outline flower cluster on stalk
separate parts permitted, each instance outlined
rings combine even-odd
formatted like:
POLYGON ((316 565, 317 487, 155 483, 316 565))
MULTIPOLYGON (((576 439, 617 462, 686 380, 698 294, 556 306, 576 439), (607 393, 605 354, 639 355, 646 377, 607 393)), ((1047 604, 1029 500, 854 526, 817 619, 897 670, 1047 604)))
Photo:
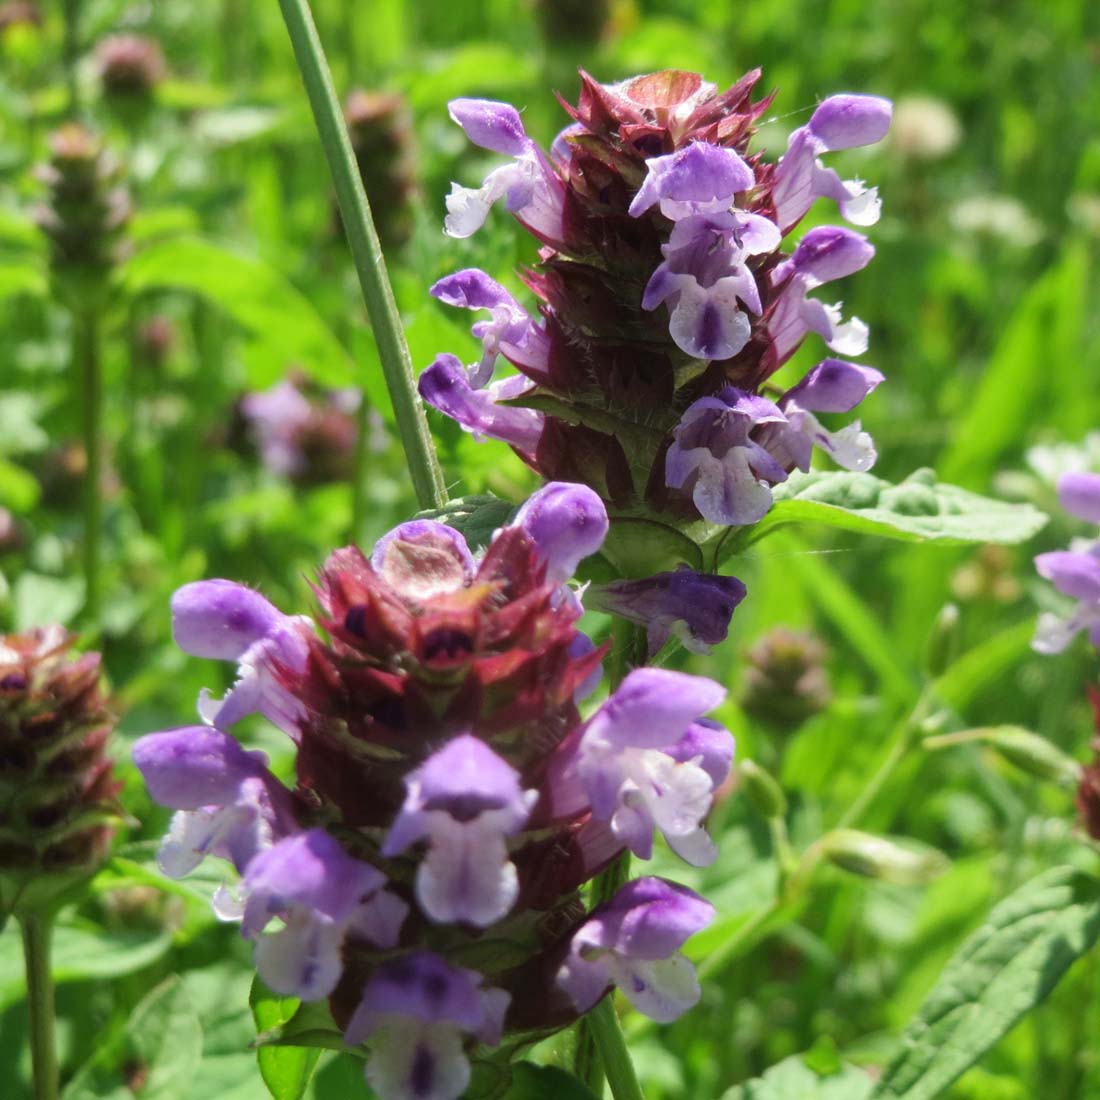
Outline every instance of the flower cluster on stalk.
POLYGON ((468 1085, 473 1047, 498 1045, 504 1035, 533 1038, 570 1024, 616 985, 643 1013, 669 1021, 697 1001, 700 987, 679 948, 713 916, 710 904, 682 886, 653 876, 630 881, 608 901, 587 910, 581 887, 627 851, 647 859, 658 832, 685 861, 701 866, 716 855, 703 824, 714 792, 729 774, 734 749, 731 734, 704 716, 723 700, 725 690, 709 679, 666 670, 637 668, 584 720, 577 704, 597 688, 604 652, 579 631, 580 593, 569 583, 582 559, 600 550, 609 526, 603 501, 586 486, 551 482, 532 497, 477 557, 457 530, 429 519, 404 523, 379 540, 369 557, 354 546, 335 551, 321 568, 315 585, 320 621, 283 614, 257 592, 222 579, 188 584, 173 599, 173 633, 184 651, 237 665, 236 682, 222 699, 200 698, 204 724, 148 735, 135 744, 134 758, 155 800, 176 811, 159 857, 166 874, 184 875, 209 854, 232 862, 241 881, 218 892, 215 909, 255 942, 256 969, 271 989, 307 1000, 327 999, 348 1044, 369 1043, 367 1078, 382 1100, 454 1100, 468 1085), (273 777, 262 754, 244 749, 230 731, 242 718, 258 712, 285 731, 295 746, 295 786, 291 789, 273 777))
POLYGON ((847 223, 863 228, 878 221, 877 189, 840 176, 820 159, 830 152, 876 143, 889 129, 892 105, 879 97, 846 94, 827 98, 793 134, 776 164, 749 148, 756 125, 771 99, 751 100, 760 72, 752 71, 723 93, 694 73, 667 71, 604 86, 584 73, 577 106, 562 103, 573 120, 545 153, 527 136, 519 112, 505 103, 461 98, 450 103, 450 115, 475 145, 510 158, 474 189, 455 184, 447 201, 446 232, 464 238, 478 230, 497 201, 541 244, 538 265, 521 276, 540 302, 537 318, 486 273, 471 268, 440 279, 431 292, 446 304, 488 314, 473 327, 484 354, 470 367, 443 353, 422 373, 419 387, 424 399, 474 433, 502 440, 546 479, 566 479, 589 484, 617 513, 663 515, 681 527, 700 519, 717 526, 753 524, 767 512, 774 487, 796 469, 807 470, 815 445, 846 469, 866 471, 876 459, 873 444, 858 422, 830 431, 818 415, 849 412, 883 380, 880 371, 849 361, 867 350, 868 326, 815 296, 816 288, 865 268, 875 251, 863 234, 846 226, 813 227, 787 252, 785 242, 818 197, 833 200, 847 223), (769 380, 812 331, 833 353, 785 391, 769 387, 769 380), (500 356, 519 373, 493 379, 500 356))

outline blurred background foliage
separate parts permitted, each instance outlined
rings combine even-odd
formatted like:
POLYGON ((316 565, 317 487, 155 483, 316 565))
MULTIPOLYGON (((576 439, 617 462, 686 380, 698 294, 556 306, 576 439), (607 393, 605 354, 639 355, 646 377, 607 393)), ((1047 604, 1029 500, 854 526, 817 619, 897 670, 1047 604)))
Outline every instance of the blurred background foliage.
MULTIPOLYGON (((100 313, 106 383, 105 577, 102 626, 84 639, 103 648, 122 721, 118 757, 137 734, 190 722, 198 688, 217 685, 225 670, 183 657, 170 643, 167 600, 179 583, 216 574, 256 584, 285 609, 308 607, 310 572, 331 548, 354 537, 367 544, 415 508, 319 147, 276 4, 253 0, 80 0, 77 41, 67 43, 60 4, 0 3, 0 629, 80 619, 80 392, 70 373, 70 318, 48 277, 45 239, 35 224, 47 135, 63 121, 72 95, 118 165, 133 204, 126 249, 100 313), (293 374, 318 402, 342 386, 365 391, 357 481, 337 462, 291 478, 263 464, 239 399, 293 374), (155 39, 163 56, 133 85, 102 43, 125 33, 155 39)), ((1086 1, 782 0, 560 0, 315 0, 314 9, 342 95, 356 88, 399 96, 359 105, 357 144, 418 370, 444 349, 474 359, 467 327, 426 295, 435 278, 463 266, 479 265, 518 291, 517 269, 535 259, 533 247, 500 211, 468 242, 441 235, 442 205, 450 180, 477 183, 489 161, 447 119, 445 101, 459 95, 507 99, 523 109, 527 130, 545 144, 566 121, 552 93, 574 96, 578 64, 605 82, 660 68, 692 68, 724 86, 755 65, 778 94, 758 140, 776 152, 822 96, 846 90, 891 96, 898 105, 892 137, 880 148, 848 154, 843 167, 880 184, 885 203, 873 265, 843 288, 847 307, 872 325, 870 361, 888 376, 864 411, 880 455, 877 473, 894 480, 925 464, 949 481, 1054 510, 1053 475, 1067 463, 1099 469, 1100 371, 1100 6, 1086 1)), ((738 753, 769 766, 788 790, 794 843, 807 844, 841 817, 929 681, 968 726, 1019 721, 1084 761, 1092 724, 1081 685, 1095 671, 1082 648, 1051 661, 1028 651, 1037 604, 1048 600, 1030 558, 1081 533, 1057 517, 1030 548, 990 550, 880 543, 815 530, 774 537, 731 566, 750 588, 725 647, 684 664, 731 686, 723 718, 738 736, 738 753), (948 599, 961 609, 951 654, 927 658, 935 617, 948 599)), ((1071 794, 1047 787, 976 747, 911 755, 861 823, 873 831, 918 837, 952 859, 932 886, 901 886, 826 872, 800 912, 708 976, 702 1007, 668 1028, 628 1028, 650 1100, 713 1096, 799 1051, 824 1073, 841 1058, 874 1070, 956 946, 1012 887, 1078 850, 1071 794)), ((72 1096, 263 1098, 251 1051, 248 950, 232 929, 213 924, 206 901, 217 880, 166 884, 154 870, 155 840, 166 822, 124 762, 131 825, 120 855, 96 880, 93 898, 65 915, 57 946, 63 1063, 72 1096), (154 1017, 131 1012, 163 980, 175 981, 154 1017)), ((950 1090, 953 1100, 1079 1100, 1100 1096, 1100 969, 1094 948, 1044 1005, 950 1090)), ((721 920, 692 947, 698 958, 719 947, 775 890, 769 833, 734 791, 715 813, 723 857, 694 880, 718 904, 721 920)), ((479 444, 432 416, 452 495, 490 490, 517 502, 535 485, 529 472, 498 443, 479 444)), ((0 1064, 20 1096, 28 1081, 17 939, 0 936, 0 1064)), ((368 1095, 354 1063, 326 1060, 311 1087, 314 1097, 368 1095)), ((286 764, 279 738, 257 724, 250 737, 286 764)), ((320 428, 322 458, 332 459, 332 425, 320 428)), ((791 374, 823 352, 809 340, 791 374)))

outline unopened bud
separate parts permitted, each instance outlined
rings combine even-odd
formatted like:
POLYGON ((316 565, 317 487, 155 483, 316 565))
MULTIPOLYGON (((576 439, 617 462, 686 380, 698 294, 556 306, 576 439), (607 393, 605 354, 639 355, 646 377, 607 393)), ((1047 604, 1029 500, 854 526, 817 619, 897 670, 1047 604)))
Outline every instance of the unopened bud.
POLYGON ((793 730, 827 706, 832 696, 825 664, 827 653, 825 646, 811 633, 780 627, 767 632, 746 654, 748 664, 740 704, 748 714, 780 730, 793 730))
POLYGON ((548 43, 560 46, 594 45, 603 35, 611 22, 612 7, 611 0, 536 0, 535 9, 544 36, 548 43))
POLYGON ((926 748, 937 749, 961 743, 980 741, 987 744, 1009 763, 1035 777, 1066 787, 1074 787, 1081 781, 1082 766, 1044 737, 1023 727, 1003 726, 978 728, 926 739, 923 743, 926 748))
POLYGON ((344 107, 345 119, 360 175, 384 246, 395 246, 405 243, 411 231, 412 207, 418 188, 415 170, 415 138, 411 113, 407 102, 397 93, 369 92, 358 88, 349 95, 344 107))
POLYGON ((784 818, 787 812, 787 800, 782 788, 771 775, 752 760, 744 760, 739 763, 738 770, 746 796, 755 811, 766 819, 784 818))
POLYGON ((927 883, 938 877, 947 867, 947 857, 933 848, 903 846, 891 840, 852 829, 838 829, 826 836, 822 842, 823 855, 834 865, 853 874, 901 885, 918 885, 927 883))
POLYGON ((105 92, 112 96, 148 97, 167 74, 164 55, 159 43, 153 39, 137 35, 118 35, 107 38, 100 42, 95 51, 96 66, 105 92))
POLYGON ((925 656, 925 666, 929 676, 936 677, 942 674, 951 663, 958 648, 960 614, 958 606, 953 603, 948 603, 943 606, 936 617, 927 641, 925 656))

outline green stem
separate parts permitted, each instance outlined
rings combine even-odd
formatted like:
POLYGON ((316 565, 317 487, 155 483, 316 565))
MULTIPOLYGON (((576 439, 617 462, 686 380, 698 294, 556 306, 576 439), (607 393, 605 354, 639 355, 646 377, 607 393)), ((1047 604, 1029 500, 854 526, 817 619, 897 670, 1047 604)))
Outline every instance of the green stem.
POLYGON ((67 118, 76 119, 80 109, 77 75, 77 64, 79 49, 78 22, 80 0, 64 0, 64 24, 63 57, 68 101, 67 106, 67 118))
POLYGON ((898 725, 888 754, 858 796, 843 814, 836 824, 837 829, 850 827, 857 822, 876 799, 915 743, 921 724, 927 715, 927 709, 932 699, 931 685, 926 685, 910 714, 898 725))
POLYGON ((101 588, 102 488, 102 417, 103 395, 99 348, 99 331, 97 317, 91 310, 74 315, 73 352, 74 365, 80 376, 82 403, 82 431, 86 462, 83 490, 84 504, 84 528, 83 561, 85 585, 84 617, 92 628, 99 626, 101 588))
POLYGON ((586 1018, 592 1031, 614 1100, 644 1100, 644 1095, 640 1087, 613 1002, 613 994, 608 994, 588 1014, 586 1018))
POLYGON ((35 1100, 57 1100, 59 1079, 54 1032, 54 993, 50 967, 51 918, 40 914, 21 916, 29 1014, 29 1030, 32 1059, 35 1100))
POLYGON ((326 59, 307 0, 280 0, 280 6, 310 103, 323 148, 335 186, 337 201, 369 316, 418 501, 423 509, 440 508, 446 503, 446 491, 423 408, 416 391, 411 360, 366 194, 362 185, 326 59))

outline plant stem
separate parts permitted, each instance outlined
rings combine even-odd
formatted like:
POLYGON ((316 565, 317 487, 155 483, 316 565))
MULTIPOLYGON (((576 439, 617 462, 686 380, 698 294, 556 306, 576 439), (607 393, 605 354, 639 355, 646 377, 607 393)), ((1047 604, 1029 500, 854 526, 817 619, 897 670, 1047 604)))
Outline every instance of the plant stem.
POLYGON ((310 103, 335 188, 337 201, 369 316, 417 498, 422 509, 441 508, 446 502, 446 491, 423 408, 416 391, 411 360, 366 194, 357 168, 325 56, 307 0, 280 0, 280 6, 310 103))
POLYGON ((29 1014, 29 1029, 32 1060, 35 1100, 57 1100, 59 1079, 54 1032, 54 993, 50 967, 50 945, 52 918, 41 914, 25 915, 20 918, 22 928, 29 1014))
POLYGON ((927 710, 932 698, 931 685, 926 685, 909 715, 898 725, 888 754, 857 797, 842 815, 835 827, 839 829, 849 827, 859 820, 876 798, 913 746, 921 724, 927 715, 927 710))
POLYGON ((82 430, 86 464, 83 489, 84 507, 84 530, 83 559, 85 586, 84 617, 93 629, 99 625, 101 588, 100 584, 102 524, 102 417, 103 395, 99 348, 99 329, 96 315, 90 310, 82 310, 74 315, 73 350, 74 367, 80 374, 82 402, 82 430))
POLYGON ((591 1010, 586 1018, 589 1021, 614 1100, 644 1100, 644 1095, 640 1087, 613 1002, 613 993, 605 997, 591 1010))
POLYGON ((68 119, 76 119, 80 109, 78 80, 76 71, 79 48, 78 23, 80 0, 64 0, 64 26, 63 57, 68 101, 66 111, 68 119))

